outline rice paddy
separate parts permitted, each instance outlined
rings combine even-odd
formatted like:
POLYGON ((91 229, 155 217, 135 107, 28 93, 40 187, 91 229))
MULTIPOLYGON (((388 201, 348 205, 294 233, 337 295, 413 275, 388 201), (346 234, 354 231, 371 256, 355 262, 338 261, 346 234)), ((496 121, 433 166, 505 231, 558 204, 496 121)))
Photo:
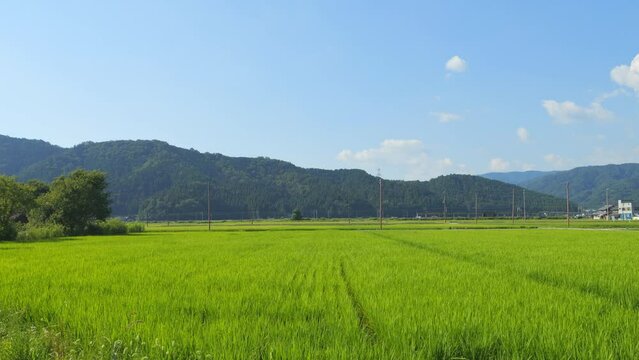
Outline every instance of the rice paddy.
MULTIPOLYGON (((83 359, 328 358, 352 359, 409 358, 639 358, 639 233, 621 222, 611 230, 568 229, 561 222, 483 222, 425 223, 391 222, 380 232, 372 222, 350 223, 343 221, 295 225, 287 222, 255 223, 216 223, 210 233, 203 224, 151 225, 146 233, 123 236, 80 237, 33 243, 0 243, 0 359, 48 358, 83 359)), ((573 227, 592 228, 590 222, 576 222, 573 227)))

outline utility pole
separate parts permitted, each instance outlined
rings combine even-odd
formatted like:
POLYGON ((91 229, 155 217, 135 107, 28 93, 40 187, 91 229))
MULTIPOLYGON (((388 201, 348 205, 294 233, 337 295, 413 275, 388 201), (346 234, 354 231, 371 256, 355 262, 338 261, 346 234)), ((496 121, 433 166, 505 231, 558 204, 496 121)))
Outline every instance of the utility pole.
POLYGON ((379 186, 379 227, 381 231, 383 228, 383 183, 380 170, 378 168, 379 186))
POLYGON ((208 212, 208 231, 212 230, 211 229, 211 198, 210 185, 210 181, 209 181, 207 186, 208 212))
POLYGON ((610 217, 609 210, 609 200, 608 193, 609 189, 607 187, 606 190, 606 220, 608 221, 610 217))
POLYGON ((512 193, 512 198, 511 215, 511 219, 513 224, 514 224, 515 216, 515 189, 513 186, 512 193))
POLYGON ((523 215, 524 223, 526 220, 526 193, 524 188, 523 190, 523 215))
POLYGON ((569 186, 570 184, 568 181, 566 184, 566 213, 567 225, 570 226, 570 190, 569 186))
POLYGON ((478 221, 478 196, 476 192, 475 194, 475 221, 476 225, 478 221))
POLYGON ((447 223, 447 211, 446 196, 446 192, 444 192, 443 199, 444 217, 444 223, 447 223))

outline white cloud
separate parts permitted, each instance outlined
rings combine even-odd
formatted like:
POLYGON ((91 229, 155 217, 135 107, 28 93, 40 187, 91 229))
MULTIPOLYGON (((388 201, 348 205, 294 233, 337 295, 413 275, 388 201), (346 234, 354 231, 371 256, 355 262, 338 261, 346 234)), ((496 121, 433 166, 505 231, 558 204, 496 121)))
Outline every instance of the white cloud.
POLYGON ((621 95, 629 95, 629 92, 625 89, 621 88, 608 92, 604 93, 597 97, 594 101, 596 103, 600 103, 600 104, 609 99, 611 99, 621 95))
POLYGON ((639 54, 637 54, 631 62, 630 66, 626 65, 620 65, 613 68, 610 73, 611 79, 618 84, 633 89, 639 95, 639 54))
POLYGON ((354 153, 350 150, 342 150, 339 154, 338 152, 337 159, 340 161, 349 161, 350 159, 354 157, 354 153))
POLYGON ((529 136, 528 130, 525 128, 521 127, 519 128, 518 128, 516 132, 520 142, 524 143, 528 142, 529 136))
POLYGON ((375 173, 377 168, 381 168, 385 178, 401 178, 407 180, 424 180, 456 170, 458 170, 458 166, 449 158, 445 157, 439 160, 433 159, 426 153, 424 144, 420 140, 412 139, 386 139, 377 147, 359 151, 343 150, 337 155, 337 159, 342 162, 358 167, 363 168, 371 173, 375 173))
POLYGON ((598 102, 593 102, 587 107, 580 106, 570 101, 559 102, 554 100, 544 100, 542 104, 549 116, 553 118, 556 123, 563 124, 569 124, 577 120, 588 119, 593 119, 603 121, 612 119, 614 115, 612 112, 606 109, 598 102))
POLYGON ((494 158, 490 160, 490 167, 491 171, 503 171, 507 170, 510 166, 510 163, 500 158, 494 158))
POLYGON ((431 115, 436 117, 440 123, 447 123, 462 119, 463 118, 459 115, 454 113, 442 112, 435 112, 431 113, 431 115))
POLYGON ((453 163, 451 159, 449 158, 445 158, 438 161, 438 162, 441 166, 445 167, 449 167, 453 165, 453 163))
POLYGON ((564 159, 558 155, 551 153, 544 156, 544 160, 554 168, 560 168, 564 167, 565 163, 564 159))
POLYGON ((467 67, 467 62, 460 57, 456 55, 452 57, 446 62, 446 63, 445 67, 447 71, 460 73, 466 71, 467 67))
POLYGON ((415 155, 424 156, 426 155, 423 149, 423 143, 419 140, 403 140, 389 139, 383 141, 378 148, 368 149, 356 152, 349 150, 344 150, 339 153, 337 158, 341 161, 354 161, 363 162, 383 160, 384 161, 394 161, 399 160, 410 161, 415 160, 415 155))
POLYGON ((520 168, 524 171, 534 170, 533 169, 535 168, 534 164, 526 163, 525 162, 520 164, 520 168))

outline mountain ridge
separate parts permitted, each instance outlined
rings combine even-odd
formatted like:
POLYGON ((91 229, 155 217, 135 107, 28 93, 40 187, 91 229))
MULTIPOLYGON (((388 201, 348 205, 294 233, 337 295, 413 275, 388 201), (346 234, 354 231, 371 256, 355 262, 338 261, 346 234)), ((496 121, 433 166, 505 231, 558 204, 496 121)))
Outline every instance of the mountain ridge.
POLYGON ((585 207, 596 209, 606 204, 606 189, 608 189, 608 203, 615 203, 619 199, 630 200, 634 202, 639 201, 639 164, 635 163, 597 165, 578 167, 570 170, 560 171, 542 176, 522 183, 521 186, 531 190, 537 191, 556 196, 565 193, 565 184, 570 182, 571 199, 585 207))
MULTIPOLYGON (((288 216, 297 207, 307 216, 346 217, 377 216, 378 192, 378 179, 362 170, 356 169, 305 169, 288 162, 264 157, 231 157, 216 153, 204 153, 191 149, 184 149, 159 140, 118 140, 103 142, 84 142, 70 148, 63 148, 36 140, 18 139, 2 136, 0 140, 0 159, 14 158, 10 161, 0 162, 0 172, 22 180, 37 179, 48 181, 79 168, 106 171, 114 214, 156 219, 201 219, 206 212, 206 192, 209 181, 213 190, 213 214, 215 218, 235 218, 280 217, 288 216)), ((472 175, 445 175, 426 181, 384 180, 385 212, 386 216, 411 217, 419 213, 441 216, 445 196, 448 213, 467 216, 474 212, 474 197, 478 194, 481 214, 488 216, 511 214, 512 192, 515 188, 517 207, 521 207, 522 188, 472 175)), ((535 192, 527 192, 528 213, 547 211, 565 211, 565 200, 535 192)))

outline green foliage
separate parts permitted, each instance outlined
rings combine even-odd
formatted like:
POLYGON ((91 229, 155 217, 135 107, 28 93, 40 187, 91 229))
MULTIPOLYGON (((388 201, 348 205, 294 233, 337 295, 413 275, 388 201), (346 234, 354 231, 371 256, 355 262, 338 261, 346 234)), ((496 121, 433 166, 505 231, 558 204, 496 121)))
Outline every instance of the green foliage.
POLYGON ((128 229, 126 223, 120 219, 113 218, 103 221, 98 221, 91 223, 88 227, 87 234, 92 235, 123 235, 128 233, 128 229))
POLYGON ((291 215, 291 220, 298 221, 303 219, 301 211, 298 209, 294 209, 291 215))
POLYGON ((52 182, 49 192, 44 195, 39 199, 45 218, 49 221, 63 226, 67 234, 82 234, 89 231, 88 227, 93 223, 100 220, 104 220, 110 215, 109 199, 107 191, 106 176, 103 172, 93 171, 77 170, 66 176, 60 176, 52 182))
POLYGON ((16 239, 18 235, 17 226, 12 222, 6 222, 4 223, 0 223, 0 241, 7 240, 14 240, 16 239))
POLYGON ((63 149, 40 140, 33 140, 13 138, 6 136, 0 135, 0 173, 7 174, 16 174, 28 167, 35 164, 43 159, 50 157, 63 151, 63 149))
POLYGON ((131 222, 133 223, 128 223, 126 224, 128 233, 139 233, 144 232, 146 227, 144 223, 140 222, 131 222))
POLYGON ((25 309, 20 309, 16 311, 6 311, 6 309, 0 309, 0 359, 6 360, 17 359, 63 359, 66 352, 72 349, 65 341, 59 327, 52 324, 48 324, 42 319, 35 321, 31 318, 25 309))
POLYGON ((51 239, 64 236, 64 229, 61 225, 55 224, 41 224, 33 225, 29 224, 17 234, 17 240, 26 242, 31 241, 43 240, 47 239, 51 239))
POLYGON ((106 190, 105 174, 97 171, 76 170, 69 175, 57 178, 50 186, 39 181, 30 181, 23 184, 10 177, 0 176, 0 240, 6 240, 33 241, 69 235, 94 234, 105 235, 126 234, 130 232, 144 232, 144 225, 140 223, 134 223, 128 224, 118 219, 106 219, 110 212, 108 194, 106 190))
POLYGON ((27 211, 31 202, 31 198, 26 188, 11 177, 4 176, 0 176, 0 240, 14 240, 17 235, 17 225, 12 218, 16 215, 27 211))
MULTIPOLYGON (((158 141, 112 141, 100 143, 85 143, 71 148, 44 154, 41 159, 11 173, 24 180, 35 178, 47 181, 78 168, 98 169, 107 173, 112 203, 113 214, 156 220, 202 220, 207 212, 207 183, 212 180, 213 219, 270 218, 288 218, 295 207, 306 214, 315 214, 319 217, 377 217, 378 199, 378 183, 376 178, 360 170, 334 170, 303 169, 286 162, 265 158, 235 158, 183 149, 158 141)), ((443 208, 443 194, 447 194, 448 215, 466 216, 474 211, 474 195, 478 194, 480 211, 488 216, 506 215, 511 213, 511 185, 472 176, 450 175, 427 181, 384 181, 386 217, 413 217, 416 213, 442 216, 443 208)), ((526 193, 528 213, 532 215, 545 211, 563 211, 565 204, 563 200, 531 191, 526 193)), ((522 206, 522 188, 516 188, 517 208, 522 206)))
POLYGON ((144 224, 139 222, 127 223, 119 219, 115 218, 111 218, 104 221, 98 221, 90 223, 87 228, 86 234, 91 235, 124 235, 130 233, 136 233, 143 232, 145 228, 144 224))
POLYGON ((565 196, 565 184, 570 181, 571 198, 576 202, 593 209, 600 208, 606 204, 606 188, 608 191, 610 204, 615 204, 620 199, 639 202, 639 164, 622 164, 620 165, 610 165, 581 167, 566 171, 557 172, 534 179, 524 183, 523 186, 538 191, 558 196, 565 196))

